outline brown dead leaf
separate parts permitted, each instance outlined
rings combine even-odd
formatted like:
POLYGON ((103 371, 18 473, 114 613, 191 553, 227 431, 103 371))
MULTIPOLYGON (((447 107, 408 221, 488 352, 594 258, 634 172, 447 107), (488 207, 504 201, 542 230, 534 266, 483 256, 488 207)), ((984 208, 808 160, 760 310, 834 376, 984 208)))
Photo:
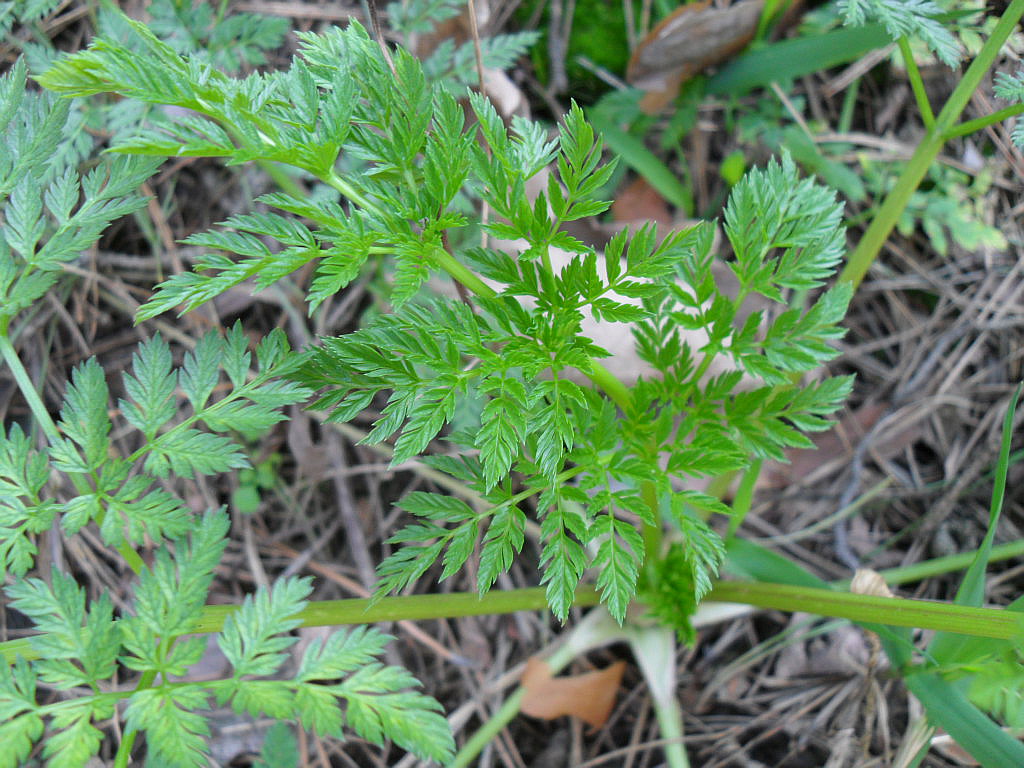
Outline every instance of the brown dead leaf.
POLYGON ((763 8, 763 0, 747 0, 722 8, 712 7, 709 0, 681 6, 657 25, 635 49, 627 69, 627 79, 629 83, 647 92, 639 105, 648 114, 656 114, 677 95, 681 84, 706 68, 726 60, 746 46, 753 39, 763 8))
POLYGON ((621 660, 604 669, 573 676, 553 677, 550 666, 544 661, 532 656, 527 662, 521 681, 525 691, 520 710, 525 714, 542 719, 552 719, 565 715, 576 716, 595 728, 601 727, 608 719, 627 664, 621 660))
POLYGON ((618 193, 611 207, 612 216, 616 222, 651 221, 666 225, 672 225, 673 218, 666 201, 662 195, 656 191, 644 177, 638 177, 618 193))

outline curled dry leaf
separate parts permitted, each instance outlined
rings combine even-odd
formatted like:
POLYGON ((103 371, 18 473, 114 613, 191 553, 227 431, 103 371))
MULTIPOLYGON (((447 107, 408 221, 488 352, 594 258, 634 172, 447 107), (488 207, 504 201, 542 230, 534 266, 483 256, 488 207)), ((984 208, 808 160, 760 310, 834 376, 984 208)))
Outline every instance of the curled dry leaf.
POLYGON ((527 662, 521 681, 525 694, 522 700, 521 710, 524 714, 543 719, 552 719, 565 715, 576 716, 595 728, 601 727, 609 718, 626 665, 625 661, 619 661, 604 669, 573 676, 554 677, 550 666, 544 661, 532 656, 527 662))
POLYGON ((855 594, 867 595, 879 597, 894 597, 893 592, 889 588, 881 574, 874 570, 861 568, 856 570, 850 586, 850 591, 855 594))
POLYGON ((634 51, 627 69, 627 79, 629 83, 647 92, 639 104, 649 114, 657 113, 675 97, 683 83, 706 68, 726 60, 746 46, 754 37, 764 4, 762 0, 746 0, 723 8, 713 7, 709 0, 681 6, 655 27, 634 51))

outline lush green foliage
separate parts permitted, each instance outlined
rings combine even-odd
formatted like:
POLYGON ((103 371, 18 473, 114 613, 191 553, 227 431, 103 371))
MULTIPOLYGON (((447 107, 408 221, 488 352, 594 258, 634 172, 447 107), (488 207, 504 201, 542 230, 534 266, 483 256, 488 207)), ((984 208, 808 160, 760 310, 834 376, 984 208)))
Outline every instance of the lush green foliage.
MULTIPOLYGON (((0 434, 0 572, 21 576, 35 564, 35 536, 57 524, 67 537, 93 522, 105 543, 120 550, 139 571, 132 611, 116 617, 107 594, 90 603, 72 577, 54 569, 48 580, 16 577, 7 590, 12 606, 33 620, 40 633, 31 639, 36 661, 20 660, 0 676, 0 766, 21 766, 37 741, 45 742, 42 755, 52 765, 83 766, 97 751, 104 735, 97 725, 109 719, 122 699, 128 734, 144 732, 152 765, 206 766, 206 720, 200 713, 216 702, 247 714, 293 719, 322 734, 340 735, 343 725, 374 742, 390 739, 424 758, 444 761, 454 744, 437 702, 412 690, 417 684, 406 671, 377 662, 388 637, 364 628, 310 644, 291 680, 279 677, 312 585, 305 579, 291 579, 255 593, 227 621, 216 642, 235 670, 231 678, 200 683, 177 681, 205 653, 206 641, 194 632, 227 539, 228 517, 213 510, 197 519, 161 480, 215 474, 250 465, 243 447, 233 435, 257 438, 282 418, 281 407, 307 400, 310 391, 286 379, 301 363, 279 330, 263 338, 253 354, 239 325, 223 336, 212 332, 201 339, 175 370, 169 345, 157 335, 138 349, 117 407, 120 438, 115 447, 107 377, 94 358, 75 368, 55 426, 44 409, 33 410, 49 443, 44 452, 17 422, 0 434), (108 682, 120 666, 140 675, 136 687, 111 690, 108 682), (132 546, 159 544, 152 566, 144 566, 132 546), (53 703, 40 703, 38 685, 69 693, 53 703), (124 425, 137 432, 136 449, 122 456, 118 449, 129 440, 124 425), (69 480, 75 491, 69 495, 60 479, 69 480)), ((0 200, 5 227, 0 232, 0 318, 6 361, 18 377, 20 365, 6 341, 10 322, 61 279, 61 266, 92 246, 109 222, 139 208, 145 201, 134 192, 158 165, 145 158, 121 157, 81 177, 52 150, 64 140, 68 102, 25 91, 25 65, 20 61, 0 82, 0 120, 6 148, 0 168, 0 200)))
MULTIPOLYGON (((394 465, 416 458, 462 485, 466 499, 417 490, 398 502, 413 520, 389 539, 398 548, 379 564, 378 600, 430 573, 443 580, 468 568, 482 596, 522 553, 530 526, 538 528, 540 577, 553 615, 565 620, 589 568, 606 609, 620 623, 638 598, 666 625, 692 637, 688 619, 711 585, 726 551, 712 517, 733 512, 715 497, 687 489, 693 479, 722 476, 811 443, 850 392, 850 377, 799 379, 832 359, 852 288, 845 282, 826 289, 846 250, 841 206, 830 189, 801 176, 789 154, 739 179, 725 207, 721 249, 711 222, 660 236, 652 226, 614 236, 602 256, 564 231, 563 224, 607 211, 599 192, 613 176, 599 138, 575 104, 556 132, 517 117, 507 126, 487 98, 469 93, 470 119, 459 100, 475 76, 472 47, 443 42, 423 64, 399 48, 390 63, 359 24, 299 35, 300 51, 288 70, 233 77, 240 65, 258 63, 284 32, 281 24, 244 13, 227 18, 187 0, 153 2, 151 27, 108 13, 103 34, 84 51, 59 58, 38 82, 64 96, 113 94, 154 109, 130 111, 111 143, 116 159, 80 176, 73 164, 85 146, 67 101, 26 92, 22 60, 0 82, 0 124, 8 152, 0 155, 0 346, 47 442, 45 449, 18 423, 0 434, 0 570, 15 577, 6 593, 37 626, 32 661, 20 659, 0 678, 0 767, 23 762, 38 742, 53 765, 84 765, 101 745, 103 723, 122 709, 127 729, 116 760, 126 766, 136 733, 143 733, 153 765, 204 765, 208 730, 202 712, 215 705, 292 721, 320 734, 340 736, 344 727, 377 744, 389 739, 423 758, 446 761, 455 746, 439 707, 406 671, 378 662, 387 636, 362 628, 310 644, 290 677, 282 675, 312 586, 307 579, 288 579, 249 595, 215 638, 232 676, 208 682, 182 680, 207 647, 196 631, 227 539, 229 519, 222 510, 193 516, 168 481, 249 468, 241 439, 259 437, 282 418, 281 408, 310 399, 334 421, 349 421, 376 403, 381 411, 364 442, 392 440, 394 465), (390 310, 304 354, 292 353, 280 331, 269 335, 251 352, 241 326, 202 337, 175 368, 172 348, 157 335, 139 347, 114 410, 105 373, 94 359, 74 369, 55 425, 10 345, 11 321, 46 293, 110 222, 143 205, 135 191, 164 157, 217 157, 229 165, 291 166, 281 191, 258 198, 267 209, 239 215, 185 241, 204 250, 194 267, 162 284, 137 318, 197 306, 250 279, 259 291, 313 264, 307 299, 310 313, 382 260, 390 267, 390 310), (35 564, 35 536, 57 524, 68 537, 92 524, 138 574, 130 609, 116 616, 108 596, 91 601, 71 577, 54 569, 48 581, 22 577, 35 564), (646 372, 629 387, 606 370, 599 328, 627 324, 646 372), (465 301, 432 294, 426 281, 440 272, 467 289, 465 301), (712 270, 720 249, 738 287, 726 291, 712 270), (124 669, 135 675, 134 687, 112 689, 108 681, 124 669), (457 446, 457 454, 425 455, 438 438, 457 446), (40 685, 67 692, 67 698, 43 704, 40 685), (473 220, 476 201, 493 214, 486 222, 473 220), (148 566, 134 548, 156 545, 148 566)), ((915 36, 952 67, 960 54, 932 2, 846 1, 849 22, 880 21, 895 40, 915 36)), ((1020 700, 992 682, 1017 656, 1011 645, 976 657, 975 697, 1017 723, 1020 700)), ((424 0, 389 7, 399 32, 410 38, 458 8, 451 0, 424 0)), ((520 34, 484 42, 486 65, 508 64, 534 38, 520 34)), ((264 765, 289 765, 287 736, 278 731, 263 750, 264 765)), ((1020 76, 1000 81, 1000 96, 1020 99, 1020 76)), ((0 3, 0 25, 12 11, 0 3)))
POLYGON ((480 542, 479 590, 485 592, 524 546, 525 500, 534 495, 542 529, 542 566, 552 609, 563 619, 586 567, 600 566, 599 586, 613 615, 621 619, 636 590, 644 554, 640 533, 629 517, 657 527, 660 515, 639 494, 645 482, 666 502, 665 514, 687 532, 687 551, 698 592, 706 591, 720 555, 717 537, 692 510, 727 511, 711 498, 672 493, 674 481, 741 468, 752 457, 781 457, 783 447, 810 444, 800 432, 822 430, 850 387, 844 378, 799 389, 787 379, 830 360, 850 291, 841 287, 769 319, 756 310, 739 323, 745 301, 755 293, 782 305, 785 292, 815 289, 833 272, 843 252, 841 210, 828 190, 798 178, 792 161, 753 173, 735 189, 725 216, 740 294, 732 299, 719 292, 711 275, 712 229, 705 225, 658 240, 652 228, 611 241, 601 271, 595 252, 562 231, 561 223, 603 212, 609 205, 593 196, 612 172, 580 110, 573 108, 553 141, 539 124, 514 119, 511 136, 489 101, 470 98, 478 124, 467 130, 462 111, 445 89, 431 88, 417 61, 399 51, 392 75, 369 37, 357 25, 302 39, 302 55, 288 72, 237 80, 177 56, 139 24, 134 27, 148 58, 106 40, 59 62, 41 80, 47 87, 76 96, 106 91, 195 110, 206 117, 170 118, 117 144, 118 151, 219 156, 233 163, 260 159, 291 163, 349 198, 349 210, 330 199, 271 194, 260 199, 283 212, 235 216, 219 231, 193 236, 188 242, 219 250, 161 287, 141 318, 178 306, 192 307, 253 276, 262 288, 312 260, 319 259, 309 295, 311 309, 352 280, 370 255, 387 252, 396 260, 391 298, 396 312, 351 335, 324 343, 302 377, 307 384, 331 388, 317 403, 338 419, 351 419, 383 391, 389 399, 367 440, 374 442, 396 435, 395 464, 422 453, 464 402, 477 402, 482 418, 476 431, 451 436, 476 452, 458 467, 443 467, 480 492, 487 503, 481 510, 447 498, 406 500, 404 507, 423 521, 398 532, 392 542, 406 545, 381 564, 380 594, 406 587, 441 557, 443 578, 457 572, 480 542), (594 361, 608 355, 580 330, 585 313, 602 322, 634 323, 641 353, 655 374, 639 384, 623 420, 598 390, 579 385, 568 373, 594 374, 594 361), (499 217, 484 227, 493 237, 524 241, 517 254, 475 246, 454 254, 498 289, 451 268, 450 244, 468 221, 453 205, 464 187, 481 197, 499 217), (409 301, 438 267, 475 289, 474 308, 452 300, 409 301), (526 182, 554 162, 557 170, 532 202, 526 195, 526 182), (697 350, 681 340, 678 329, 707 329, 709 342, 697 350), (719 355, 728 355, 735 370, 703 380, 719 355), (577 255, 558 273, 550 265, 552 247, 577 255), (311 231, 285 213, 308 217, 318 225, 311 231), (352 163, 343 179, 335 170, 339 157, 352 163), (736 391, 745 372, 754 382, 750 391, 736 391), (259 237, 273 237, 282 247, 272 252, 259 237))
POLYGON ((228 619, 216 642, 234 671, 230 678, 205 682, 176 682, 206 651, 205 637, 193 633, 226 542, 229 520, 223 512, 212 512, 191 523, 189 537, 176 540, 174 558, 165 547, 157 551, 153 565, 141 571, 131 612, 114 619, 112 601, 105 595, 87 605, 84 590, 69 576, 53 570, 48 583, 34 577, 14 582, 7 590, 12 606, 32 619, 40 631, 31 641, 40 658, 30 663, 21 660, 0 674, 0 733, 7 748, 0 753, 0 765, 15 768, 28 758, 33 743, 46 735, 43 755, 52 765, 83 766, 98 749, 103 735, 95 724, 113 716, 118 701, 126 699, 125 719, 128 729, 146 733, 150 763, 165 766, 205 766, 208 725, 201 713, 215 702, 249 715, 293 719, 323 735, 340 736, 343 725, 375 743, 387 737, 425 757, 443 761, 451 749, 451 735, 435 701, 409 689, 417 684, 404 669, 382 665, 376 661, 389 637, 369 628, 336 633, 325 642, 311 642, 291 679, 278 676, 298 638, 288 633, 302 622, 297 619, 312 588, 309 579, 287 579, 252 595, 228 619), (105 692, 100 684, 113 676, 118 664, 161 683, 123 691, 105 692), (78 694, 50 704, 37 703, 37 681, 57 690, 78 694))
POLYGON ((225 15, 226 4, 220 3, 215 10, 212 3, 195 3, 191 0, 152 0, 147 8, 150 16, 149 29, 178 52, 198 58, 209 58, 214 66, 229 71, 237 71, 245 65, 261 65, 266 63, 265 52, 280 47, 288 28, 287 18, 247 13, 225 15))

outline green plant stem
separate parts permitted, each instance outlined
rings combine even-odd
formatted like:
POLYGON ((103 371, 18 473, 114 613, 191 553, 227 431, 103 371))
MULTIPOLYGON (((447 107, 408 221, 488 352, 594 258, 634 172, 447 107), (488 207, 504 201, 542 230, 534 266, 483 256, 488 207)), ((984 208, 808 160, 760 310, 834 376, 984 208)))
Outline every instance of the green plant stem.
MULTIPOLYGON (((920 581, 937 575, 967 569, 975 557, 974 552, 941 557, 907 566, 885 570, 880 573, 888 585, 898 585, 920 581)), ((1024 538, 993 547, 989 559, 989 563, 1018 557, 1024 555, 1024 538)), ((849 582, 838 582, 838 586, 846 586, 849 582)))
MULTIPOLYGON (((658 576, 656 566, 662 555, 663 532, 661 525, 652 525, 644 522, 641 533, 644 545, 644 559, 643 566, 652 584, 658 576)), ((660 513, 657 496, 657 491, 653 483, 645 480, 640 487, 641 498, 653 514, 653 518, 660 523, 660 513)))
POLYGON ((836 128, 838 134, 842 134, 849 133, 853 120, 860 88, 861 78, 857 77, 845 91, 844 98, 836 128))
POLYGON ((971 134, 1015 116, 1024 113, 1024 104, 1015 104, 988 115, 955 125, 944 134, 944 138, 948 140, 962 136, 971 134))
MULTIPOLYGON (((834 591, 756 582, 718 582, 706 600, 739 603, 780 610, 801 611, 848 618, 852 621, 941 630, 980 637, 1011 639, 1018 630, 1018 622, 1024 614, 995 608, 976 608, 923 600, 873 597, 834 591)), ((481 598, 476 592, 388 597, 377 600, 331 600, 310 603, 300 614, 305 627, 370 624, 408 619, 412 621, 546 609, 548 605, 544 587, 488 593, 481 598)), ((892 585, 918 581, 937 574, 961 569, 970 564, 974 556, 968 554, 943 557, 924 563, 883 571, 883 575, 892 585)), ((223 627, 225 618, 238 607, 231 605, 207 605, 193 632, 200 634, 219 632, 223 627)), ((40 657, 27 637, 0 643, 0 652, 9 665, 19 655, 31 660, 40 657)), ((992 548, 991 562, 1024 554, 1024 540, 992 548)), ((592 586, 585 585, 576 590, 573 605, 580 607, 597 605, 601 598, 592 586)))
MULTIPOLYGON (((490 592, 482 598, 475 592, 388 597, 375 601, 360 599, 312 602, 299 615, 305 626, 357 625, 402 620, 421 620, 508 613, 522 611, 547 609, 546 590, 542 587, 490 592)), ((231 605, 207 605, 192 632, 202 634, 222 631, 225 619, 238 608, 231 605)), ((31 637, 0 643, 0 652, 8 664, 12 664, 18 655, 30 661, 41 657, 31 646, 31 637)), ((591 585, 582 585, 577 589, 574 602, 577 607, 593 606, 599 604, 599 594, 591 585)))
MULTIPOLYGON (((50 444, 55 444, 61 440, 60 432, 49 413, 27 371, 24 367, 4 328, 0 335, 0 356, 6 364, 28 405, 34 418, 50 444)), ((145 565, 141 557, 127 542, 123 542, 116 548, 133 571, 138 574, 145 565)), ((85 480, 80 475, 69 473, 68 475, 78 493, 84 495, 92 492, 85 480)), ((97 522, 102 522, 101 517, 97 522)))
MULTIPOLYGON (((1010 639, 1018 634, 1024 614, 996 608, 977 608, 924 600, 876 597, 822 589, 768 583, 729 581, 716 584, 705 600, 737 603, 785 611, 797 611, 849 619, 853 621, 949 631, 971 636, 1010 639)), ((385 622, 403 619, 420 620, 509 613, 525 610, 546 610, 547 602, 544 587, 491 592, 482 597, 475 592, 388 597, 377 600, 356 599, 314 602, 298 614, 305 626, 325 626, 385 622)), ((209 633, 220 631, 227 616, 238 609, 236 605, 207 606, 192 632, 209 633)), ((0 651, 9 664, 20 654, 27 660, 39 658, 27 638, 0 643, 0 651)), ((577 608, 599 604, 599 594, 593 586, 583 585, 577 589, 574 604, 577 608)), ((929 570, 937 572, 939 567, 947 571, 963 566, 957 557, 938 559, 939 566, 929 570)), ((1006 546, 997 549, 1000 557, 1011 557, 1014 553, 1006 546)), ((896 575, 909 581, 904 568, 896 575)), ((1016 552, 1024 548, 1020 542, 1014 542, 1016 552)))
POLYGON ((368 211, 381 215, 382 211, 378 206, 372 203, 364 196, 332 170, 329 175, 320 179, 338 191, 347 198, 357 204, 362 208, 368 211))
MULTIPOLYGON (((37 423, 49 442, 53 444, 62 440, 60 434, 44 403, 39 396, 36 388, 10 341, 5 329, 0 335, 0 354, 7 366, 37 423)), ((72 477, 73 481, 80 480, 76 477, 72 477)))
POLYGON ((666 764, 671 768, 691 768, 683 741, 683 726, 682 713, 677 699, 674 695, 665 699, 653 703, 653 708, 655 712, 661 736, 665 743, 663 747, 666 759, 666 764))
POLYGON ((764 461, 759 459, 753 462, 749 468, 743 473, 732 504, 732 514, 729 521, 727 539, 732 537, 744 521, 752 506, 754 490, 764 461))
POLYGON ((924 84, 909 42, 906 36, 902 36, 897 42, 917 105, 925 127, 930 130, 935 122, 935 117, 926 93, 924 84))
POLYGON ((591 361, 591 370, 585 373, 589 379, 605 393, 621 410, 628 413, 632 410, 633 402, 629 389, 610 371, 597 361, 591 361))
POLYGON ((631 649, 647 684, 661 735, 665 743, 663 748, 666 764, 671 768, 691 768, 683 739, 683 720, 677 696, 677 647, 675 631, 669 627, 656 625, 648 626, 629 625, 626 630, 631 649))
POLYGON ((280 189, 288 194, 301 199, 309 194, 294 178, 287 173, 282 165, 273 161, 261 160, 256 162, 261 169, 268 174, 268 175, 280 189))
POLYGON ((977 608, 930 601, 880 597, 789 585, 754 582, 717 582, 706 599, 710 600, 741 603, 760 607, 793 612, 803 612, 848 619, 856 622, 932 629, 980 637, 1010 639, 1020 634, 1024 617, 1018 612, 989 608, 977 608))
POLYGON ((855 288, 867 273, 925 175, 938 155, 947 136, 992 65, 1002 46, 1024 14, 1024 0, 1012 0, 979 53, 968 68, 931 126, 926 132, 897 182, 883 203, 840 274, 839 280, 852 283, 855 288))
MULTIPOLYGON (((472 762, 515 716, 519 713, 526 690, 522 686, 518 686, 515 691, 506 697, 501 706, 464 744, 449 764, 449 768, 467 768, 472 762)), ((572 656, 562 659, 557 652, 546 660, 554 674, 570 663, 572 656)))
MULTIPOLYGON (((364 624, 405 620, 421 620, 509 613, 547 609, 546 589, 542 587, 515 590, 490 592, 481 597, 477 592, 414 595, 382 598, 376 601, 365 599, 352 599, 312 602, 299 614, 305 626, 327 626, 349 624, 364 624)), ((220 631, 227 616, 236 610, 236 606, 206 606, 194 632, 201 633, 220 631)), ((599 603, 598 591, 587 585, 577 588, 574 604, 579 607, 593 606, 599 603)))
MULTIPOLYGON (((130 763, 131 753, 138 733, 137 729, 131 728, 127 728, 122 738, 117 751, 113 765, 113 768, 128 768, 130 763)), ((138 683, 135 688, 135 691, 146 689, 151 687, 157 675, 156 671, 152 670, 148 670, 142 674, 138 683)))

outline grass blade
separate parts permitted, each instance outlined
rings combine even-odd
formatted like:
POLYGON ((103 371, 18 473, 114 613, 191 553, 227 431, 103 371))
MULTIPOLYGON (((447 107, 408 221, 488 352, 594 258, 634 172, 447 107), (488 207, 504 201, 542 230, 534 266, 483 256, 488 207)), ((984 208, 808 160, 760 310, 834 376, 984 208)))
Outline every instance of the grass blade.
POLYGON ((855 60, 868 51, 886 46, 891 42, 882 25, 873 24, 859 27, 837 29, 820 36, 789 39, 757 48, 733 60, 708 81, 707 93, 711 95, 741 95, 755 88, 768 86, 772 83, 796 78, 855 60))

